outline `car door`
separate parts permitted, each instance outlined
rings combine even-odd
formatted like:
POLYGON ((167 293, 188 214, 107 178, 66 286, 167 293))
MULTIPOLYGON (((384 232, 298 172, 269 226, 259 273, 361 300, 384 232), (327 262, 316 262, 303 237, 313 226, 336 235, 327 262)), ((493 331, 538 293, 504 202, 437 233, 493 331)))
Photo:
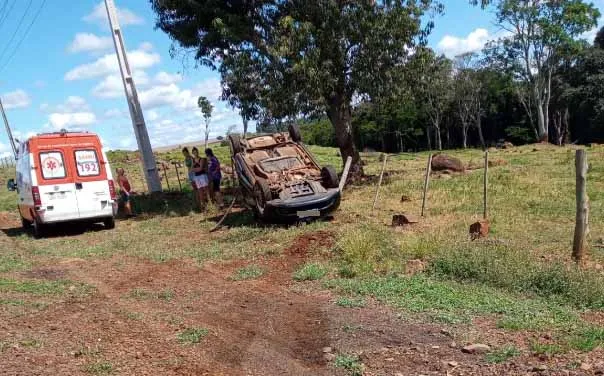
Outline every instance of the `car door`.
POLYGON ((87 148, 83 149, 75 148, 73 151, 73 156, 75 163, 76 176, 75 177, 75 189, 80 216, 81 219, 103 217, 108 217, 113 215, 113 208, 111 204, 111 195, 106 175, 105 166, 99 160, 100 153, 95 148, 87 148))
POLYGON ((39 192, 41 207, 41 218, 43 222, 58 222, 78 219, 80 217, 73 179, 73 173, 66 162, 66 158, 70 156, 67 149, 61 148, 50 148, 43 151, 39 151, 37 157, 36 161, 39 165, 37 178, 38 182, 37 188, 39 192))

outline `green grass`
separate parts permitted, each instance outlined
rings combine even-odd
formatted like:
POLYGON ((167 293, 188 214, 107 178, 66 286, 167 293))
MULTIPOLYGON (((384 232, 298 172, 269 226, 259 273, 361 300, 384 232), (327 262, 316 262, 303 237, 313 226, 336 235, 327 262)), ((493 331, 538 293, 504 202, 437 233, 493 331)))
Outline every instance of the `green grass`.
POLYGON ((245 280, 256 279, 262 276, 265 272, 264 268, 257 265, 252 264, 239 269, 230 277, 231 280, 238 281, 245 280))
POLYGON ((343 369, 351 376, 362 376, 363 372, 363 368, 357 355, 353 355, 343 354, 338 354, 334 361, 334 367, 343 369))
POLYGON ((0 273, 4 273, 8 272, 26 270, 31 266, 31 262, 25 258, 17 254, 6 254, 2 253, 4 254, 0 254, 0 273))
POLYGON ((84 369, 86 372, 92 375, 102 376, 103 375, 109 375, 113 373, 114 373, 114 369, 113 364, 107 361, 101 361, 99 362, 91 363, 86 365, 84 369))
POLYGON ((130 291, 127 296, 130 298, 138 300, 148 300, 155 299, 162 300, 168 302, 174 298, 175 294, 173 290, 169 289, 165 289, 161 291, 156 292, 138 288, 137 288, 130 291))
POLYGON ((49 281, 31 280, 19 280, 4 278, 0 278, 0 292, 10 292, 23 293, 35 295, 59 295, 68 293, 75 295, 86 295, 92 292, 94 288, 92 286, 77 282, 66 280, 49 281))
POLYGON ((209 333, 209 330, 204 328, 189 328, 177 334, 177 338, 178 342, 184 345, 191 345, 200 343, 209 333))
POLYGON ((347 308, 358 308, 365 307, 366 303, 365 299, 361 298, 339 297, 338 297, 335 303, 336 305, 347 308))
POLYGON ((542 343, 534 341, 530 345, 530 351, 537 355, 542 355, 551 356, 559 354, 565 351, 562 346, 558 344, 546 343, 542 343))
POLYGON ((297 281, 310 281, 319 280, 323 278, 328 273, 328 269, 324 265, 316 263, 307 263, 297 270, 293 275, 293 279, 297 281))
POLYGON ((520 355, 520 351, 513 345, 509 345, 504 347, 500 348, 486 354, 484 359, 489 363, 502 363, 508 360, 513 357, 520 355))

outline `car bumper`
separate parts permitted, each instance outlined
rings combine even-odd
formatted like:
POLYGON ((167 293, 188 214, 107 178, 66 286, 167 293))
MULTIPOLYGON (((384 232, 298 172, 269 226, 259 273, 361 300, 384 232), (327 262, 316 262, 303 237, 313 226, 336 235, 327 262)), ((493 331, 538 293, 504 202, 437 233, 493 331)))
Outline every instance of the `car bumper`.
POLYGON ((264 211, 263 217, 266 219, 293 221, 313 218, 313 216, 299 215, 305 211, 306 213, 313 212, 317 213, 316 217, 324 217, 338 208, 340 204, 341 195, 339 189, 330 189, 325 193, 286 200, 282 200, 278 199, 267 202, 264 211))

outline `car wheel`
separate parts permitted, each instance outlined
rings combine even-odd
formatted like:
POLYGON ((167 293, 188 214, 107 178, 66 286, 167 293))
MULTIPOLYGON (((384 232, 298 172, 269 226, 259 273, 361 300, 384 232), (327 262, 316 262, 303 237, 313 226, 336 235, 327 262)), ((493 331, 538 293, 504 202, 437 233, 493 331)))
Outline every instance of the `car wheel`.
POLYGON ((337 188, 339 185, 339 181, 335 168, 332 166, 326 166, 322 168, 321 173, 322 181, 325 188, 337 188))
POLYGON ((235 134, 230 134, 228 137, 232 155, 234 156, 236 154, 240 153, 243 149, 242 150, 241 140, 240 136, 235 134))
POLYGON ((105 229, 109 230, 115 228, 115 221, 114 217, 112 217, 105 219, 103 222, 105 229))
POLYGON ((27 229, 31 226, 31 222, 22 217, 21 216, 21 221, 22 227, 23 229, 27 229))
POLYGON ((254 186, 255 211, 258 217, 262 217, 264 213, 266 203, 272 199, 271 194, 270 188, 267 181, 263 179, 257 179, 257 180, 254 186))
POLYGON ((299 126, 295 124, 291 124, 288 128, 291 139, 295 142, 301 142, 302 140, 301 134, 300 131, 299 126))
POLYGON ((43 237, 44 235, 44 225, 40 223, 36 220, 34 218, 33 224, 32 222, 33 228, 33 234, 34 238, 39 239, 43 237))

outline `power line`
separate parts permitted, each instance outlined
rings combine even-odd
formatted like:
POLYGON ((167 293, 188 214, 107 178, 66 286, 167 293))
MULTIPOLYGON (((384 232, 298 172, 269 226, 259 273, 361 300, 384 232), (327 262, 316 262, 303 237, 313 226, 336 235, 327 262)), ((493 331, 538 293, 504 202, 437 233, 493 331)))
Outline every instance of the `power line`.
POLYGON ((1 9, 0 10, 0 18, 2 17, 5 10, 6 10, 6 6, 8 5, 8 0, 4 0, 4 2, 1 9))
POLYGON ((21 18, 18 23, 17 27, 0 55, 0 62, 8 50, 10 46, 22 25, 25 18, 28 12, 31 7, 33 0, 29 0, 28 6, 27 7, 21 18))
MULTIPOLYGON (((6 20, 13 9, 15 5, 17 0, 13 0, 10 7, 6 13, 5 12, 3 16, 4 17, 0 16, 0 28, 4 22, 6 20)), ((7 4, 9 0, 6 0, 5 4, 7 4)))
POLYGON ((23 34, 21 38, 15 47, 11 55, 7 59, 5 64, 0 68, 0 72, 2 72, 10 62, 27 36, 36 21, 40 14, 47 0, 43 0, 40 6, 34 16, 31 22, 23 34))

